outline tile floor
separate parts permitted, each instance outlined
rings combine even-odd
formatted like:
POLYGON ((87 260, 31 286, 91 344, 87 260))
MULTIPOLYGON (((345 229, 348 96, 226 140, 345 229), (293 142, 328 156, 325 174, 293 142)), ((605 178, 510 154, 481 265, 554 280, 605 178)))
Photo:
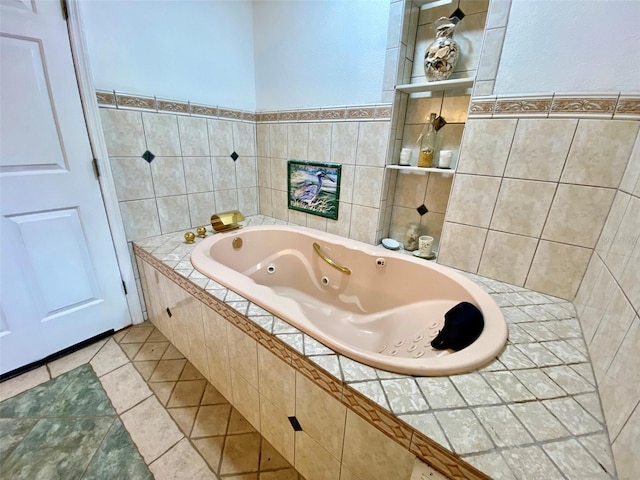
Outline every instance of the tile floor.
POLYGON ((28 479, 72 478, 83 479, 145 479, 304 480, 292 467, 167 340, 150 322, 117 332, 114 336, 32 371, 0 384, 0 469, 3 478, 28 479))
POLYGON ((117 415, 91 367, 86 364, 0 403, 0 471, 4 479, 51 479, 55 478, 97 480, 109 478, 152 479, 152 475, 117 415))

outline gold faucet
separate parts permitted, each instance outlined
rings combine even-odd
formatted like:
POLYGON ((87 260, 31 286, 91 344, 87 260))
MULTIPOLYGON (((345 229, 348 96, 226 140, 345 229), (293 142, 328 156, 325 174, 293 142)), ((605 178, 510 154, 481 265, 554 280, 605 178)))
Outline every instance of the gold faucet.
POLYGON ((229 211, 216 214, 211 216, 211 224, 215 232, 222 232, 240 228, 239 222, 245 219, 240 211, 236 210, 229 211))

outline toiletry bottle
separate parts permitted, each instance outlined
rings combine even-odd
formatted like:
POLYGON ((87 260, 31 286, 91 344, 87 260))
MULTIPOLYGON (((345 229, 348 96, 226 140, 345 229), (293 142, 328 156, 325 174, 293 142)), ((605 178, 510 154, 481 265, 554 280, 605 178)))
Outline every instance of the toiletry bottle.
POLYGON ((435 147, 436 132, 434 126, 436 114, 431 112, 429 121, 426 125, 421 135, 420 142, 420 146, 418 162, 418 167, 431 167, 433 163, 435 147))

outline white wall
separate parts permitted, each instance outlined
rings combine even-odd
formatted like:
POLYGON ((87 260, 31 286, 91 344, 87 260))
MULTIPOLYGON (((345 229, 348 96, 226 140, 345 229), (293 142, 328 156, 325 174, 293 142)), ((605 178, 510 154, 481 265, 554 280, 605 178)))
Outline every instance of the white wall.
POLYGON ((513 0, 494 92, 497 95, 562 92, 567 93, 596 93, 640 92, 640 0, 513 0))
POLYGON ((143 0, 87 0, 80 2, 94 82, 97 89, 112 90, 141 95, 153 95, 165 98, 253 111, 255 107, 255 82, 253 50, 253 24, 252 5, 251 1, 143 0))
POLYGON ((258 110, 277 110, 293 108, 367 104, 380 102, 384 67, 389 11, 389 0, 335 0, 279 1, 262 0, 254 2, 254 42, 256 79, 256 101, 258 110))

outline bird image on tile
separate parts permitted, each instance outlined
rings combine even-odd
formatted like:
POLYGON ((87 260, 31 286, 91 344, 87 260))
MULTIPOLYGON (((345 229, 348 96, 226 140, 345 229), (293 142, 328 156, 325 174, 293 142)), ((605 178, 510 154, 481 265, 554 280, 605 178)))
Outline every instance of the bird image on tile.
POLYGON ((321 170, 316 174, 317 178, 317 183, 306 181, 298 187, 296 189, 293 194, 293 198, 298 201, 303 202, 307 204, 311 204, 318 196, 322 188, 323 180, 326 176, 328 180, 331 180, 324 171, 321 170))

